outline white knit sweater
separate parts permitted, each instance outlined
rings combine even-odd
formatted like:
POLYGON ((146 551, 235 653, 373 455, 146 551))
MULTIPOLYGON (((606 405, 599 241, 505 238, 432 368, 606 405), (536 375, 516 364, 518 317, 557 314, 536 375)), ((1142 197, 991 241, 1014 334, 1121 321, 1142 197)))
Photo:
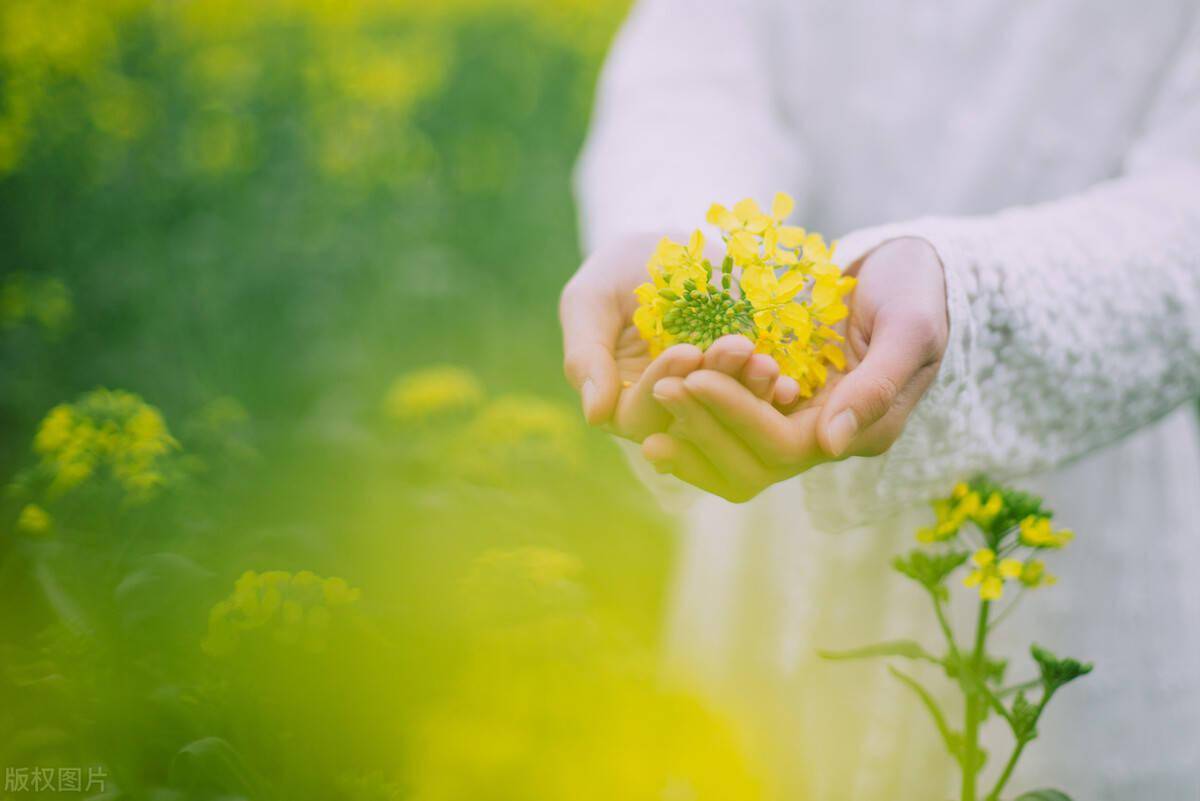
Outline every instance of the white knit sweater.
MULTIPOLYGON (((784 798, 930 801, 950 796, 948 763, 924 714, 877 665, 823 665, 812 651, 897 636, 934 637, 920 594, 887 568, 927 516, 917 504, 976 471, 1011 479, 1043 495, 1080 538, 1051 565, 1063 582, 1028 599, 996 642, 1019 657, 1030 639, 1098 663, 1097 672, 1057 697, 1011 787, 1060 785, 1078 798, 1119 801, 1200 800, 1200 443, 1192 401, 1200 395, 1200 6, 1188 0, 911 0, 899 4, 852 0, 641 0, 615 44, 603 76, 591 135, 580 165, 579 195, 587 247, 632 231, 695 226, 709 203, 788 190, 798 197, 797 222, 829 234, 844 234, 838 253, 846 260, 890 236, 914 232, 934 242, 946 268, 952 340, 937 380, 889 454, 816 469, 741 508, 701 496, 690 502, 672 641, 681 666, 754 711, 755 750, 783 777, 778 792, 784 798)), ((1006 740, 995 731, 992 763, 1003 762, 1006 740)))

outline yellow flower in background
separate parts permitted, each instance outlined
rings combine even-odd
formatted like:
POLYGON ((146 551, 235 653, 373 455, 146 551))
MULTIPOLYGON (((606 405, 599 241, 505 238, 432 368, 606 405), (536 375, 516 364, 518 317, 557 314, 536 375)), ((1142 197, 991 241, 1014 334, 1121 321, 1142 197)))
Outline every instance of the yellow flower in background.
POLYGON ((337 577, 323 578, 310 571, 300 571, 294 574, 286 571, 246 571, 237 580, 230 596, 214 605, 209 616, 208 634, 202 644, 203 651, 214 656, 226 655, 234 651, 243 635, 249 631, 262 630, 277 645, 297 645, 310 652, 317 652, 325 649, 331 624, 361 598, 361 591, 348 585, 344 579, 337 577))
POLYGON ((956 536, 962 527, 981 507, 979 495, 969 490, 966 484, 958 484, 950 498, 937 499, 931 503, 936 516, 935 526, 918 529, 917 540, 927 544, 948 540, 956 536))
POLYGON ((1002 597, 1004 580, 1020 578, 1024 567, 1019 560, 1008 558, 997 561, 996 552, 989 548, 981 548, 974 553, 971 560, 977 568, 962 580, 966 588, 978 588, 981 600, 988 601, 998 600, 1002 597))
POLYGON ((145 502, 167 482, 167 457, 180 446, 169 432, 160 412, 135 394, 119 390, 97 389, 85 394, 73 404, 60 404, 47 414, 34 438, 33 449, 40 456, 42 465, 51 475, 50 494, 57 495, 69 491, 105 468, 123 489, 129 503, 145 502))
POLYGON ((989 492, 985 502, 980 492, 972 489, 967 483, 961 482, 953 488, 950 497, 934 500, 931 504, 936 516, 936 521, 933 526, 919 529, 917 533, 918 541, 928 544, 944 541, 955 537, 966 522, 973 522, 986 530, 1004 509, 1004 498, 998 491, 989 492))
POLYGON ((49 513, 43 508, 36 504, 27 504, 22 508, 17 520, 17 530, 23 533, 34 536, 41 536, 47 534, 50 530, 53 522, 49 513))
POLYGON ((450 365, 439 365, 418 370, 402 376, 394 381, 387 392, 384 403, 385 412, 394 419, 403 422, 423 420, 439 415, 473 409, 483 400, 484 390, 476 376, 464 368, 450 365))
POLYGON ((554 467, 574 464, 579 457, 580 433, 577 417, 560 405, 532 395, 511 395, 498 398, 486 405, 461 433, 456 461, 475 477, 500 478, 515 466, 554 467))
POLYGON ((1053 531, 1050 518, 1039 516, 1030 516, 1023 519, 1020 523, 1020 538, 1022 543, 1031 547, 1053 549, 1060 549, 1070 542, 1074 537, 1074 532, 1066 530, 1053 531))
POLYGON ((1051 586, 1057 583, 1057 577, 1047 572, 1043 561, 1036 559, 1032 559, 1025 562, 1018 578, 1026 587, 1033 588, 1044 586, 1051 586))
POLYGON ((53 277, 40 277, 18 272, 6 276, 0 284, 0 328, 10 328, 26 323, 35 323, 50 335, 57 335, 65 329, 73 314, 73 303, 71 293, 62 281, 53 277))

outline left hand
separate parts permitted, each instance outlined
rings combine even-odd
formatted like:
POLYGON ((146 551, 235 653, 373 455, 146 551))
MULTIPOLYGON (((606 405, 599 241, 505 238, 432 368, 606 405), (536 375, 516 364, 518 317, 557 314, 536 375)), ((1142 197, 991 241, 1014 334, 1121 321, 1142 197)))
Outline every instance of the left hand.
MULTIPOLYGON (((642 451, 655 468, 735 502, 746 502, 767 487, 821 463, 853 456, 873 456, 886 452, 902 432, 907 419, 936 376, 948 342, 949 330, 942 263, 932 245, 921 238, 901 238, 887 241, 864 256, 847 271, 858 276, 847 323, 848 372, 832 377, 817 395, 788 414, 753 394, 733 377, 703 368, 683 377, 665 377, 654 384, 653 395, 674 418, 666 432, 653 434, 644 440, 642 451)), ((718 341, 704 356, 709 357, 729 344, 718 341)))

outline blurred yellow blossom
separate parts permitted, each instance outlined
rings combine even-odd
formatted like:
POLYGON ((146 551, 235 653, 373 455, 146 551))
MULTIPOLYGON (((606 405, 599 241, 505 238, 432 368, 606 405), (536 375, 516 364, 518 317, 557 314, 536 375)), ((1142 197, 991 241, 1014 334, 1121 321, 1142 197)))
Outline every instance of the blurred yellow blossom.
POLYGON ((73 404, 60 404, 47 414, 35 435, 33 447, 51 476, 50 494, 57 495, 72 489, 105 467, 125 492, 127 501, 134 503, 148 500, 167 480, 165 459, 178 447, 158 410, 133 393, 100 388, 85 394, 73 404))
POLYGON ((483 400, 484 392, 481 384, 474 374, 464 368, 451 365, 438 365, 411 372, 396 379, 388 389, 384 403, 385 412, 395 420, 406 422, 427 419, 436 415, 472 409, 483 400))
POLYGON ((69 321, 73 312, 73 304, 70 292, 60 279, 49 277, 36 277, 20 271, 6 275, 0 285, 0 328, 14 327, 27 322, 34 322, 51 335, 61 333, 69 321))
POLYGON ((272 642, 284 645, 296 645, 313 652, 323 650, 326 645, 330 627, 334 620, 361 598, 361 591, 348 585, 343 578, 333 577, 323 579, 310 571, 300 571, 294 574, 286 571, 246 571, 236 582, 232 595, 214 605, 210 612, 207 636, 202 644, 204 652, 217 657, 234 651, 243 633, 259 629, 270 636, 272 642))
POLYGON ((37 536, 44 535, 49 532, 53 522, 49 513, 43 508, 36 504, 27 504, 22 508, 17 520, 17 529, 26 534, 37 536))
POLYGON ((977 568, 964 578, 964 586, 971 588, 978 587, 980 598, 986 601, 999 600, 1003 594, 1003 584, 1005 580, 1018 578, 1022 575, 1023 565, 1019 560, 1007 558, 998 560, 995 551, 989 548, 984 548, 976 551, 971 559, 977 568))
POLYGON ((511 395, 501 397, 487 404, 464 431, 462 441, 462 457, 478 468, 486 470, 507 470, 517 463, 539 466, 552 466, 573 463, 578 456, 580 433, 576 417, 560 405, 532 395, 511 395))
POLYGON ((1031 559, 1025 562, 1018 578, 1026 587, 1035 588, 1041 586, 1051 586, 1057 583, 1057 577, 1046 571, 1044 562, 1038 559, 1031 559))
POLYGON ((1057 531, 1053 530, 1050 518, 1042 516, 1029 516, 1020 521, 1020 536, 1022 543, 1031 547, 1040 548, 1058 549, 1063 547, 1074 538, 1074 532, 1065 529, 1057 531))
POLYGON ((478 623, 489 625, 510 624, 542 615, 562 613, 577 609, 585 594, 578 582, 583 565, 576 556, 557 549, 538 546, 524 546, 510 549, 490 549, 477 557, 462 583, 467 608, 478 623))

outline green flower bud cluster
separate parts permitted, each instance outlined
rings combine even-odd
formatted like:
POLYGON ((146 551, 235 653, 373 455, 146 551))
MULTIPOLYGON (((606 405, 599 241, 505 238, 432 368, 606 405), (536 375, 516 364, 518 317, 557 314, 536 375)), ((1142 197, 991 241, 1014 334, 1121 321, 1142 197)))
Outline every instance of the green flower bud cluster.
MULTIPOLYGON (((749 301, 736 298, 731 294, 732 280, 732 259, 726 258, 722 266, 721 286, 719 290, 710 284, 699 286, 692 280, 684 281, 682 295, 670 289, 661 289, 658 294, 674 304, 663 318, 663 328, 678 341, 692 343, 704 350, 722 335, 739 334, 754 337, 756 332, 752 316, 753 308, 749 301)), ((711 279, 713 270, 711 263, 704 261, 711 279)))

